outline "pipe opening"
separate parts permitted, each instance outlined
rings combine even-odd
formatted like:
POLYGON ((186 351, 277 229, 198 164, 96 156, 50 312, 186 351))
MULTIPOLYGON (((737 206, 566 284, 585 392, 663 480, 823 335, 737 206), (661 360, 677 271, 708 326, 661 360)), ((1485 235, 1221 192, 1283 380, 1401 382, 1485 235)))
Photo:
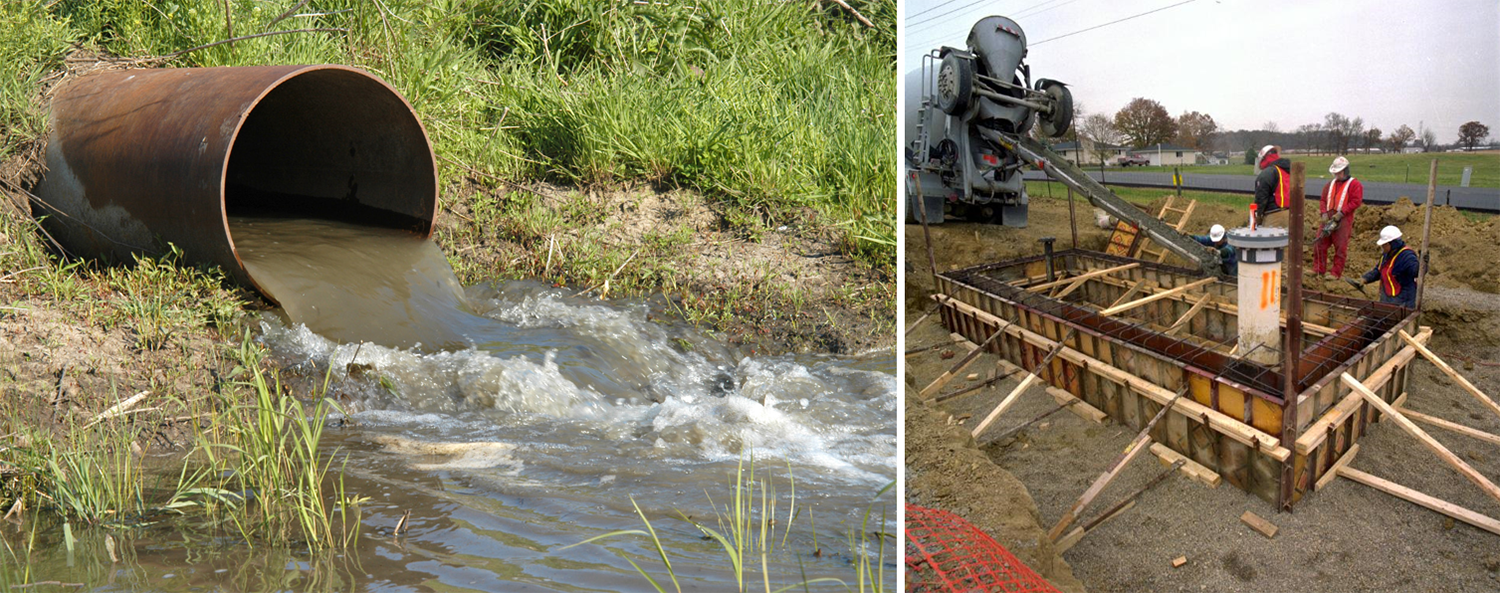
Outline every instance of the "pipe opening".
POLYGON ((413 111, 395 91, 371 76, 343 68, 321 68, 301 71, 277 83, 254 104, 233 138, 224 177, 224 210, 231 220, 243 216, 319 218, 406 230, 429 237, 436 205, 436 170, 428 139, 413 111))

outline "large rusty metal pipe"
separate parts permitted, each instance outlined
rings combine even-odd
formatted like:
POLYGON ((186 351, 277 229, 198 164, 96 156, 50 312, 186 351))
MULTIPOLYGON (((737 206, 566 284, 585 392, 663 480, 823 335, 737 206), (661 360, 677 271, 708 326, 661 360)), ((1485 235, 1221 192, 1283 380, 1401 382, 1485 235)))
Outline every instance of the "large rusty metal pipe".
POLYGON ((133 254, 162 252, 167 242, 182 248, 186 260, 219 265, 229 277, 266 294, 242 264, 235 248, 230 216, 239 212, 268 211, 286 215, 352 219, 405 228, 429 237, 437 204, 437 173, 430 141, 409 103, 384 81, 364 71, 337 65, 271 66, 104 71, 83 77, 59 87, 52 104, 46 174, 33 191, 43 203, 46 229, 73 254, 130 261, 133 254))

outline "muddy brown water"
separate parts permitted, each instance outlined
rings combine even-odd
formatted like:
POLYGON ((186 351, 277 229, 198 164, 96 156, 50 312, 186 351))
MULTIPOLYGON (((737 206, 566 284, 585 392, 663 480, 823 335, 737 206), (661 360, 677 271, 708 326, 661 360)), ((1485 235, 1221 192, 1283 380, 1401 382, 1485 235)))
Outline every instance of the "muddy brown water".
MULTIPOLYGON (((528 280, 460 287, 441 249, 406 232, 319 220, 235 216, 230 225, 246 267, 283 308, 261 317, 259 339, 289 374, 311 382, 331 376, 329 394, 345 408, 325 434, 325 449, 336 450, 350 492, 372 498, 363 508, 364 533, 354 548, 329 555, 262 547, 167 525, 122 531, 74 528, 79 544, 68 554, 57 525, 39 526, 28 582, 55 580, 108 590, 373 590, 586 591, 651 590, 626 559, 635 561, 670 589, 670 581, 649 540, 633 536, 561 548, 610 531, 642 528, 632 497, 655 527, 686 590, 734 590, 734 573, 723 551, 677 513, 716 527, 744 452, 753 452, 757 476, 774 481, 778 534, 785 533, 793 486, 797 515, 769 558, 772 589, 825 576, 858 586, 852 563, 862 554, 882 569, 885 589, 894 590, 895 562, 888 540, 883 563, 878 558, 877 537, 865 537, 870 547, 855 549, 848 542, 872 508, 866 531, 895 534, 894 493, 876 494, 895 478, 897 391, 892 353, 863 358, 822 355, 748 356, 686 325, 658 323, 647 303, 597 300, 528 280), (103 542, 106 533, 116 539, 122 562, 112 563, 103 542), (409 510, 411 527, 398 538, 391 531, 409 510)), ((762 588, 759 566, 747 569, 746 585, 762 588)), ((817 582, 810 590, 845 590, 838 585, 817 582)))

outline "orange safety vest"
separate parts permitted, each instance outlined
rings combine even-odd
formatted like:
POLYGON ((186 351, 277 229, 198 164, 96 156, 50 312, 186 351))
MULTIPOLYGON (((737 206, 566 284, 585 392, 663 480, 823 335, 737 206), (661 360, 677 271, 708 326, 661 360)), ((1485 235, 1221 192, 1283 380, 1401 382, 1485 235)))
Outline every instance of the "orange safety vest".
POLYGON ((1276 170, 1278 177, 1278 187, 1275 196, 1276 203, 1278 207, 1283 209, 1287 208, 1288 200, 1288 196, 1290 192, 1289 178, 1285 172, 1273 164, 1272 167, 1276 170))
POLYGON ((1381 284, 1384 294, 1392 297, 1397 296, 1400 290, 1400 285, 1397 283, 1392 274, 1394 263, 1401 253, 1409 251, 1416 253, 1408 246, 1403 246, 1403 248, 1392 255, 1390 259, 1383 263, 1380 269, 1381 275, 1381 284))

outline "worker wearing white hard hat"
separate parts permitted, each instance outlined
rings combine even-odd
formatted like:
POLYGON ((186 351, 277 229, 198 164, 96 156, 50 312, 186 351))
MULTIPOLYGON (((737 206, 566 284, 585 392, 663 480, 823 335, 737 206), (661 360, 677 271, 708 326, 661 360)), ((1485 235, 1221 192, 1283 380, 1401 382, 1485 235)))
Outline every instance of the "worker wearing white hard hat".
POLYGON ((1290 184, 1291 180, 1290 161, 1280 156, 1280 147, 1273 145, 1267 145, 1260 150, 1258 160, 1259 171, 1254 181, 1257 224, 1261 224, 1268 215, 1288 209, 1291 191, 1290 184))
POLYGON ((1236 248, 1226 242, 1226 230, 1222 225, 1214 224, 1210 229, 1208 235, 1196 235, 1192 237, 1202 245, 1213 248, 1220 256, 1222 273, 1229 276, 1235 276, 1237 272, 1236 248))
POLYGON ((1320 220, 1318 233, 1314 242, 1313 273, 1317 275, 1327 274, 1335 279, 1341 278, 1345 266, 1349 239, 1352 235, 1355 210, 1362 206, 1363 194, 1362 183, 1351 176, 1349 159, 1340 155, 1332 163, 1328 171, 1335 177, 1324 186, 1319 205, 1320 220), (1334 250, 1331 267, 1327 265, 1329 246, 1334 250))
POLYGON ((1382 255, 1378 264, 1363 276, 1363 283, 1348 278, 1349 283, 1357 287, 1374 282, 1380 282, 1381 302, 1396 304, 1411 308, 1416 308, 1417 276, 1420 270, 1420 264, 1418 254, 1402 240, 1402 231, 1394 226, 1387 226, 1382 229, 1376 242, 1382 249, 1382 255))

